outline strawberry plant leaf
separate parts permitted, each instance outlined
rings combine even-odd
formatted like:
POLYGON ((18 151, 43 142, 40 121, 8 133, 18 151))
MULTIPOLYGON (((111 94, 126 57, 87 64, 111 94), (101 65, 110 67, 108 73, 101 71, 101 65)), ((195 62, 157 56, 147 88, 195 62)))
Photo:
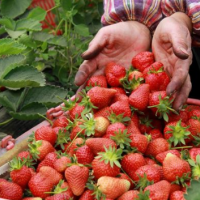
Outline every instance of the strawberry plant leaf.
POLYGON ((1 39, 0 42, 0 56, 4 55, 8 55, 19 54, 26 49, 26 46, 25 46, 10 38, 3 38, 5 39, 1 39))
POLYGON ((45 85, 45 80, 44 75, 35 68, 30 66, 20 66, 13 69, 7 74, 3 77, 0 78, 0 85, 11 88, 21 88, 30 86, 34 87, 43 86, 45 85))
POLYGON ((199 191, 200 185, 200 181, 194 180, 192 180, 191 183, 190 187, 187 189, 187 194, 184 194, 184 198, 187 200, 199 200, 200 194, 200 189, 199 191))
POLYGON ((65 11, 70 11, 72 9, 73 3, 72 5, 73 1, 60 0, 60 2, 59 2, 65 11))
POLYGON ((15 29, 15 26, 16 24, 14 20, 6 18, 1 18, 0 20, 0 24, 4 26, 6 28, 13 30, 15 29))
POLYGON ((42 24, 41 25, 40 21, 33 19, 29 18, 31 19, 21 19, 16 22, 16 31, 26 30, 31 31, 40 31, 42 30, 42 26, 41 28, 42 24))
POLYGON ((4 16, 10 18, 14 18, 24 13, 27 8, 28 8, 32 1, 33 0, 19 0, 21 1, 17 0, 2 0, 1 5, 1 11, 3 15, 4 16))
POLYGON ((82 36, 86 36, 85 37, 90 35, 89 30, 89 29, 86 25, 82 24, 79 24, 74 26, 74 31, 82 36))
POLYGON ((41 21, 45 19, 47 12, 47 11, 39 7, 35 8, 29 12, 28 17, 26 18, 33 19, 39 21, 41 21))

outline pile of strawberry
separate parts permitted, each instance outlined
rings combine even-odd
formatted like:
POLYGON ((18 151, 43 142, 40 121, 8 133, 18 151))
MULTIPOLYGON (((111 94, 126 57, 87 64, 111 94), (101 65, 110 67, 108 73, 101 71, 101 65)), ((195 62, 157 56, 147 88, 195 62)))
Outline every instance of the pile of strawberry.
POLYGON ((0 179, 0 197, 12 200, 71 200, 104 200, 185 200, 184 195, 192 180, 200 178, 200 150, 199 146, 200 120, 200 106, 186 105, 178 113, 172 108, 173 96, 167 96, 165 91, 170 79, 164 70, 162 63, 154 61, 154 55, 150 52, 141 52, 132 59, 132 66, 127 72, 122 65, 109 62, 105 68, 105 75, 93 76, 88 80, 86 90, 81 93, 82 99, 64 101, 65 105, 63 109, 66 113, 52 122, 51 126, 44 126, 36 130, 30 141, 28 150, 20 153, 10 162, 10 180, 0 179))

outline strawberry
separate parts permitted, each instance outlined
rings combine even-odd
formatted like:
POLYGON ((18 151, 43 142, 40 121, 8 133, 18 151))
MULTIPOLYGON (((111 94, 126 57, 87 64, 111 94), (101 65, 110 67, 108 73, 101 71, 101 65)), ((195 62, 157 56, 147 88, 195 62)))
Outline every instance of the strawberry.
POLYGON ((134 181, 132 180, 131 179, 127 174, 123 173, 119 173, 116 177, 121 179, 125 179, 129 181, 131 185, 130 184, 130 189, 133 189, 134 187, 134 181))
POLYGON ((148 141, 147 137, 141 134, 131 134, 129 137, 131 141, 130 144, 130 146, 136 148, 138 152, 145 153, 146 150, 148 145, 148 141))
POLYGON ((137 153, 129 153, 125 155, 124 155, 121 161, 121 165, 124 171, 132 178, 133 175, 136 170, 142 166, 146 165, 146 162, 144 158, 141 154, 137 153))
POLYGON ((163 117, 166 122, 168 122, 168 114, 171 112, 169 111, 175 112, 177 112, 176 111, 172 109, 172 106, 173 98, 166 95, 166 91, 158 91, 150 93, 149 98, 149 107, 157 117, 163 117))
POLYGON ((78 163, 86 165, 86 164, 90 164, 93 160, 94 159, 94 155, 92 151, 89 146, 85 145, 82 146, 77 149, 77 150, 75 154, 77 158, 78 163))
POLYGON ((25 159, 32 159, 32 157, 29 151, 23 151, 19 153, 18 153, 17 157, 21 159, 23 161, 25 159))
POLYGON ((116 93, 112 100, 111 104, 113 104, 119 101, 121 102, 122 101, 126 102, 127 101, 128 103, 128 96, 126 94, 122 94, 116 93))
POLYGON ((107 128, 106 133, 104 136, 104 138, 110 138, 111 136, 115 136, 119 131, 124 132, 125 129, 126 131, 126 127, 123 123, 119 122, 115 122, 117 123, 110 124, 107 128))
POLYGON ((152 120, 148 118, 150 117, 149 116, 145 117, 141 117, 139 118, 140 122, 139 128, 142 134, 149 133, 149 131, 150 131, 154 128, 152 124, 152 120))
POLYGON ((94 118, 97 117, 101 116, 107 119, 109 118, 107 117, 109 117, 111 112, 111 108, 109 107, 105 107, 101 109, 99 109, 96 113, 95 111, 94 118))
POLYGON ((129 97, 129 104, 140 111, 144 111, 147 107, 149 102, 149 85, 147 84, 141 84, 137 89, 132 91, 131 95, 129 97))
POLYGON ((139 118, 136 112, 134 112, 133 114, 132 112, 131 121, 137 126, 135 127, 139 127, 139 118))
POLYGON ((85 107, 84 105, 81 105, 77 103, 73 106, 71 106, 73 107, 69 109, 69 116, 71 120, 73 120, 77 118, 81 118, 81 113, 84 111, 85 107))
POLYGON ((74 123, 70 133, 70 139, 73 140, 76 136, 77 138, 77 134, 85 135, 83 134, 85 134, 85 130, 84 130, 79 126, 83 124, 84 123, 79 121, 76 123, 74 123))
POLYGON ((156 139, 151 141, 149 144, 145 153, 146 155, 156 157, 157 154, 158 156, 158 154, 163 152, 169 150, 170 145, 169 144, 164 138, 158 138, 156 139))
POLYGON ((191 139, 194 139, 193 136, 197 136, 198 134, 199 132, 200 134, 200 121, 196 119, 189 119, 187 125, 188 123, 189 129, 190 133, 191 131, 191 137, 190 135, 191 139))
POLYGON ((132 62, 132 66, 137 69, 141 72, 143 72, 145 68, 149 67, 150 65, 154 63, 154 56, 152 52, 149 52, 145 51, 147 52, 142 52, 137 54, 137 55, 133 57, 132 62))
POLYGON ((163 138, 162 132, 158 129, 153 129, 149 131, 148 134, 149 135, 150 135, 152 140, 159 138, 163 138))
POLYGON ((161 180, 161 175, 159 169, 152 165, 143 165, 145 166, 141 166, 139 169, 138 168, 135 172, 133 176, 133 180, 137 182, 138 182, 138 187, 142 188, 143 189, 150 184, 158 182, 161 180))
POLYGON ((116 90, 108 88, 104 88, 96 86, 92 88, 87 92, 87 96, 88 96, 90 101, 93 105, 99 109, 103 108, 107 106, 109 106, 110 103, 116 92, 116 90))
POLYGON ((62 128, 68 127, 66 126, 70 123, 69 122, 66 116, 63 115, 61 116, 56 119, 55 120, 53 123, 53 127, 52 125, 53 128, 58 127, 64 127, 62 128))
POLYGON ((148 84, 149 84, 150 90, 151 92, 156 91, 162 91, 166 90, 167 87, 170 81, 170 79, 166 72, 164 71, 163 66, 158 69, 153 68, 151 67, 148 72, 146 76, 145 77, 145 83, 148 84))
POLYGON ((128 132, 126 133, 131 134, 141 134, 141 133, 137 125, 131 120, 128 124, 127 128, 128 132))
POLYGON ((69 163, 71 163, 70 157, 69 159, 67 156, 62 156, 60 157, 59 158, 54 161, 56 162, 53 162, 53 168, 57 171, 61 173, 63 173, 67 167, 69 163))
POLYGON ((191 118, 198 119, 200 118, 200 109, 198 108, 199 109, 194 109, 189 112, 188 114, 188 118, 191 119, 191 118))
POLYGON ((55 160, 56 162, 57 156, 56 152, 50 152, 52 153, 48 153, 42 161, 38 164, 37 169, 37 173, 41 167, 44 166, 48 166, 53 167, 55 160))
POLYGON ((102 87, 107 88, 107 81, 105 76, 103 75, 96 75, 98 76, 94 76, 90 77, 86 83, 86 87, 91 87, 98 86, 102 87))
POLYGON ((79 145, 82 145, 84 142, 85 141, 81 138, 76 138, 76 139, 71 142, 70 142, 66 145, 65 146, 65 152, 67 153, 71 156, 75 154, 75 152, 79 145))
POLYGON ((136 190, 130 190, 126 192, 120 196, 117 200, 133 200, 137 198, 138 198, 138 196, 139 192, 136 190))
POLYGON ((157 71, 164 66, 163 65, 161 62, 155 62, 153 63, 149 66, 150 67, 145 68, 143 72, 143 76, 146 77, 149 73, 150 75, 150 71, 154 71, 152 70, 157 71))
POLYGON ((125 67, 124 67, 120 65, 115 63, 116 62, 111 62, 107 64, 105 68, 105 73, 108 84, 113 87, 117 87, 121 85, 120 81, 126 76, 126 71, 125 67))
POLYGON ((42 198, 38 197, 27 197, 25 198, 21 199, 23 200, 42 200, 42 198))
POLYGON ((80 166, 77 164, 73 164, 65 170, 65 177, 74 195, 79 196, 83 193, 89 176, 89 170, 88 168, 84 166, 80 166))
POLYGON ((45 140, 49 142, 53 145, 55 144, 57 137, 57 136, 53 130, 52 127, 47 126, 43 126, 39 128, 35 131, 35 138, 36 142, 38 140, 45 140))
POLYGON ((105 138, 88 138, 85 143, 88 147, 89 146, 95 156, 100 152, 104 152, 106 147, 107 149, 110 146, 114 148, 117 148, 117 146, 115 142, 111 139, 105 138))
POLYGON ((170 188, 171 186, 169 182, 165 180, 161 180, 163 181, 160 181, 152 185, 146 187, 144 191, 148 191, 149 189, 149 198, 152 200, 168 200, 169 195, 170 191, 170 188))
POLYGON ((106 195, 107 198, 115 199, 119 197, 123 194, 129 190, 130 186, 130 182, 125 179, 121 179, 113 177, 106 176, 102 176, 102 177, 98 179, 97 184, 98 187, 101 192, 106 195))
POLYGON ((167 155, 169 153, 173 154, 180 158, 181 158, 181 155, 178 150, 167 150, 169 151, 165 151, 156 155, 156 160, 160 162, 160 163, 164 163, 163 162, 167 155))
POLYGON ((93 191, 91 190, 85 190, 83 194, 80 196, 79 200, 94 200, 94 198, 93 191))
POLYGON ((169 113, 168 118, 169 116, 169 121, 167 122, 177 121, 181 120, 184 124, 185 123, 188 121, 188 118, 189 120, 187 112, 185 110, 181 110, 178 115, 172 112, 169 113))
POLYGON ((42 161, 48 153, 53 152, 55 151, 54 147, 51 144, 51 143, 45 140, 39 140, 37 141, 33 141, 30 145, 29 143, 29 148, 30 152, 34 159, 39 159, 37 160, 42 161))
POLYGON ((181 190, 181 186, 177 184, 171 184, 170 195, 174 192, 176 191, 180 191, 181 190))
POLYGON ((16 183, 8 182, 8 181, 4 179, 0 179, 0 198, 2 198, 12 200, 21 200, 23 195, 21 187, 17 184, 16 183))
POLYGON ((10 163, 10 167, 11 173, 10 171, 10 176, 13 182, 17 184, 23 188, 24 189, 28 183, 31 177, 31 173, 28 167, 24 165, 24 162, 19 158, 15 157, 10 163))
POLYGON ((196 161, 197 154, 198 155, 200 155, 200 148, 191 148, 189 151, 190 158, 195 161, 196 161))
POLYGON ((149 165, 153 165, 157 163, 154 161, 154 160, 147 157, 145 157, 146 164, 149 165))
POLYGON ((126 90, 125 92, 124 88, 120 87, 111 87, 111 88, 116 90, 116 94, 122 94, 126 95, 126 90))
POLYGON ((174 121, 166 124, 165 128, 164 129, 164 138, 168 140, 172 145, 173 142, 174 146, 175 146, 179 144, 184 144, 185 146, 185 141, 191 133, 190 132, 188 129, 187 125, 180 120, 180 121, 174 121))
POLYGON ((116 115, 123 114, 123 117, 130 117, 131 115, 131 110, 129 106, 129 102, 127 101, 118 101, 116 102, 111 105, 110 106, 111 109, 116 115))
POLYGON ((170 200, 185 200, 184 196, 184 192, 182 191, 177 191, 173 192, 170 196, 170 200))
POLYGON ((97 137, 101 137, 105 134, 107 129, 110 124, 109 120, 107 118, 100 116, 99 117, 95 117, 94 119, 95 123, 95 132, 94 136, 97 137))
POLYGON ((117 176, 118 173, 119 175, 121 164, 120 166, 119 159, 121 158, 122 150, 120 149, 112 148, 111 145, 108 149, 106 148, 105 147, 105 152, 101 152, 97 154, 99 155, 92 161, 93 174, 96 179, 97 179, 103 176, 109 176, 113 177, 117 176))
POLYGON ((135 71, 131 71, 128 76, 128 80, 130 81, 134 79, 137 80, 141 78, 143 79, 144 78, 143 73, 142 73, 138 71, 134 70, 135 71))
POLYGON ((163 162, 163 172, 164 178, 170 182, 176 181, 177 180, 182 182, 181 178, 189 178, 191 174, 191 170, 189 165, 187 161, 181 159, 175 155, 170 153, 168 153, 163 162), (187 176, 189 177, 182 177, 184 176, 188 175, 187 176))

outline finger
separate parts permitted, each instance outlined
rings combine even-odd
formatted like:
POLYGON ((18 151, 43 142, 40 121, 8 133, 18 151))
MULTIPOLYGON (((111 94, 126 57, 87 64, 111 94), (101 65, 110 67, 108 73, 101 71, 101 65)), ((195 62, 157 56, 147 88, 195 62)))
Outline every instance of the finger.
POLYGON ((173 70, 172 78, 168 86, 167 87, 166 91, 168 95, 169 95, 180 89, 185 82, 186 79, 188 75, 189 67, 191 63, 190 59, 186 59, 188 60, 181 60, 177 61, 174 67, 174 72, 173 70))
POLYGON ((176 97, 173 104, 173 108, 176 110, 181 110, 184 103, 186 102, 192 87, 191 81, 190 80, 190 76, 188 75, 186 80, 181 89, 179 89, 181 90, 177 92, 176 97))
POLYGON ((89 47, 81 56, 84 60, 89 60, 95 57, 103 50, 107 43, 108 37, 107 32, 106 34, 106 29, 102 28, 97 34, 90 44, 89 47))
POLYGON ((79 68, 77 73, 76 74, 74 83, 76 84, 74 85, 80 86, 85 82, 90 75, 94 73, 94 72, 97 68, 97 64, 95 59, 91 59, 93 60, 85 61, 83 62, 79 68))
POLYGON ((84 84, 80 86, 76 92, 76 96, 75 94, 76 98, 76 100, 77 98, 79 102, 82 98, 81 93, 82 91, 85 87, 86 83, 84 83, 84 84))

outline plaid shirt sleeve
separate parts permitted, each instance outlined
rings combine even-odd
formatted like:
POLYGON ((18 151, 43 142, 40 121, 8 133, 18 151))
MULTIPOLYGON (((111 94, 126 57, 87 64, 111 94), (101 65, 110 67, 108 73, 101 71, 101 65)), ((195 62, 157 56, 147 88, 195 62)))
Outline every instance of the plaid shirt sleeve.
POLYGON ((123 21, 137 21, 146 25, 150 30, 152 32, 154 31, 159 22, 163 18, 162 14, 161 5, 161 1, 159 0, 104 0, 104 13, 101 20, 103 25, 108 25, 123 21))
POLYGON ((192 23, 193 28, 192 33, 193 46, 200 46, 200 1, 198 0, 162 0, 162 4, 161 6, 162 12, 164 16, 169 16, 176 12, 183 12, 187 14, 190 18, 192 23))

